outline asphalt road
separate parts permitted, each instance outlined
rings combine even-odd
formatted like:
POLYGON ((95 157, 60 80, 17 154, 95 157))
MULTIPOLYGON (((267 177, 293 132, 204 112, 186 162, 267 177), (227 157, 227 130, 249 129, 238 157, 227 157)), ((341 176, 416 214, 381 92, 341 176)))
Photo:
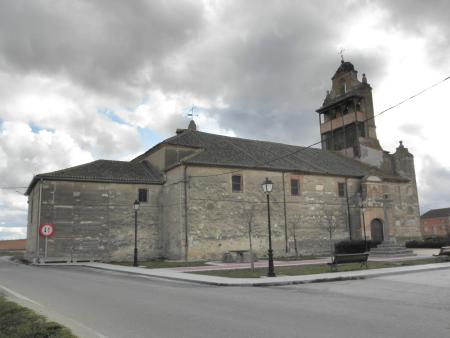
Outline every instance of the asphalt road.
POLYGON ((128 275, 77 267, 37 267, 15 264, 0 258, 0 288, 5 289, 16 301, 33 308, 70 327, 81 337, 184 337, 188 338, 255 337, 334 337, 356 338, 369 337, 401 337, 414 338, 450 337, 450 270, 441 270, 392 276, 363 280, 280 287, 216 287, 128 275))

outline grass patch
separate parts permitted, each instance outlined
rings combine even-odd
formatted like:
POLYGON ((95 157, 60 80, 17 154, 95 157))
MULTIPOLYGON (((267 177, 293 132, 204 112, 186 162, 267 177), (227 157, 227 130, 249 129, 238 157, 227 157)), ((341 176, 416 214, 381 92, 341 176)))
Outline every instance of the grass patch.
POLYGON ((76 336, 72 334, 70 330, 59 324, 54 322, 48 321, 42 316, 29 309, 7 300, 0 294, 0 338, 21 338, 26 337, 47 338, 76 338, 76 336))
POLYGON ((25 251, 23 250, 21 250, 3 251, 4 250, 0 251, 0 256, 12 256, 20 260, 23 260, 24 258, 25 251))
MULTIPOLYGON (((283 275, 286 276, 294 276, 316 274, 326 273, 330 272, 330 267, 326 264, 313 264, 311 265, 275 267, 275 273, 279 276, 283 275)), ((253 271, 249 269, 221 270, 204 271, 190 272, 192 273, 233 278, 258 278, 267 275, 267 268, 258 268, 253 271)), ((407 266, 436 263, 448 261, 444 258, 426 258, 428 259, 409 260, 392 262, 368 262, 368 269, 376 269, 394 267, 407 266)), ((338 265, 338 271, 348 271, 361 270, 360 263, 350 263, 348 264, 342 264, 338 265)))
MULTIPOLYGON (((207 265, 205 261, 180 261, 158 260, 150 260, 148 261, 140 261, 138 264, 143 267, 151 269, 160 268, 168 268, 183 267, 202 266, 207 265)), ((134 264, 131 262, 109 262, 112 264, 128 266, 132 266, 134 264)))

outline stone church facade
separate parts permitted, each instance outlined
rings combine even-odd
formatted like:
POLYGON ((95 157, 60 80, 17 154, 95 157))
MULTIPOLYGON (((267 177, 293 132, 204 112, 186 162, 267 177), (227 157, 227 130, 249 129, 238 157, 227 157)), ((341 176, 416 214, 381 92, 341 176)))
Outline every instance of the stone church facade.
POLYGON ((38 233, 39 224, 55 224, 55 234, 47 241, 47 260, 132 260, 134 241, 134 200, 141 200, 138 215, 138 246, 140 259, 163 258, 192 260, 221 258, 225 251, 249 249, 249 236, 257 256, 265 256, 268 245, 266 198, 260 186, 266 177, 272 179, 274 187, 270 199, 274 255, 305 255, 326 253, 329 249, 329 230, 332 229, 332 240, 355 239, 395 239, 399 242, 420 237, 420 218, 413 157, 401 143, 392 155, 382 149, 376 135, 371 89, 365 76, 359 81, 353 65, 343 61, 332 79, 332 87, 318 111, 322 141, 322 149, 222 136, 198 131, 193 120, 187 129, 178 129, 176 134, 129 162, 100 160, 74 167, 35 176, 27 189, 28 205, 27 257, 31 260, 44 257, 45 241, 38 233))

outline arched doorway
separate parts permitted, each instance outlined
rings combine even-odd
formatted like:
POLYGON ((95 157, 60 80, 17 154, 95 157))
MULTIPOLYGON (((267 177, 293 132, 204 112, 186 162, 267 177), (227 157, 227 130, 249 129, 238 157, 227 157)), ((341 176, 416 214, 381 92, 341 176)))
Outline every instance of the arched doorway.
POLYGON ((384 238, 383 233, 383 224, 381 220, 379 219, 373 219, 371 222, 371 237, 373 241, 377 241, 382 242, 384 238))

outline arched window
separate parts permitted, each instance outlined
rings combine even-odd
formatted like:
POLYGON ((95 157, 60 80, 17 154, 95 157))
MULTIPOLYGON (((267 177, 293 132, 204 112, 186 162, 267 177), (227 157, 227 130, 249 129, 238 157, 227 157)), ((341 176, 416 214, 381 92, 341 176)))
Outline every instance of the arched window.
POLYGON ((347 91, 347 86, 345 81, 343 79, 340 83, 340 95, 344 95, 347 91))

